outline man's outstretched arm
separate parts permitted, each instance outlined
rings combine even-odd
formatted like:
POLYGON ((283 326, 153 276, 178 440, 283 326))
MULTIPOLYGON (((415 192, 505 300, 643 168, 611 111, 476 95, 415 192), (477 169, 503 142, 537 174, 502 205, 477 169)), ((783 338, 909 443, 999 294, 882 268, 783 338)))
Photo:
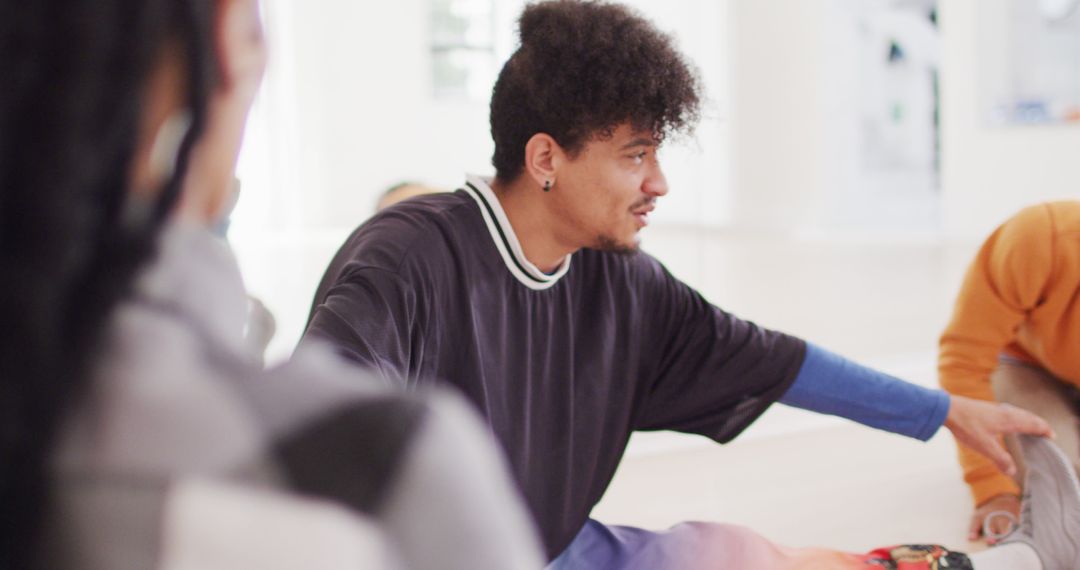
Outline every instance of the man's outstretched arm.
POLYGON ((1011 433, 1052 436, 1050 426, 1039 417, 1015 407, 958 396, 951 396, 943 391, 921 387, 858 364, 808 342, 806 356, 796 380, 780 400, 781 403, 808 410, 843 417, 865 425, 926 441, 943 426, 949 429, 959 441, 987 457, 1006 473, 1016 473, 1015 463, 1004 447, 1001 436, 1011 433))

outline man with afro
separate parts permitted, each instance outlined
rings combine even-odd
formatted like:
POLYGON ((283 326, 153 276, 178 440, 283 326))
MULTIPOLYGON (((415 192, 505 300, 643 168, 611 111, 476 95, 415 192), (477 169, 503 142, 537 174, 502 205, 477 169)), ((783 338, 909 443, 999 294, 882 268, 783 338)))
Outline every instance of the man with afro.
MULTIPOLYGON (((479 408, 508 456, 517 482, 541 532, 553 568, 715 568, 860 567, 890 558, 889 552, 866 555, 779 548, 745 529, 716 524, 685 524, 662 533, 604 525, 588 517, 609 484, 634 430, 677 430, 727 443, 776 401, 843 417, 925 441, 943 425, 1009 470, 1013 460, 997 441, 1002 432, 1050 433, 1045 423, 1026 412, 922 388, 862 367, 797 338, 757 326, 714 306, 639 248, 638 234, 668 187, 656 151, 667 138, 693 132, 702 102, 701 81, 667 36, 634 11, 615 3, 557 0, 529 4, 519 19, 520 47, 505 64, 494 87, 490 112, 495 177, 469 176, 458 192, 414 198, 378 214, 355 230, 332 261, 316 293, 305 342, 328 341, 347 356, 378 371, 388 381, 411 387, 437 381, 455 385, 479 408)), ((968 558, 938 548, 929 553, 962 568, 968 558)))

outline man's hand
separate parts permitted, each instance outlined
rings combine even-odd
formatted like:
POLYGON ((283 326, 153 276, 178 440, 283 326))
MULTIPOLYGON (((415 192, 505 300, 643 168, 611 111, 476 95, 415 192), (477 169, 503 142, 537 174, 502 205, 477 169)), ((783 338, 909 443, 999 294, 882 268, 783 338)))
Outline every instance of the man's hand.
POLYGON ((971 518, 968 537, 968 541, 975 541, 981 538, 986 540, 989 545, 994 545, 997 541, 994 537, 1001 537, 1011 530, 1010 525, 1011 521, 1006 517, 998 516, 989 521, 989 528, 990 536, 985 536, 984 532, 987 516, 996 512, 1006 512, 1012 514, 1018 520, 1021 504, 1020 499, 1017 495, 1006 493, 994 497, 984 502, 976 508, 971 518))
POLYGON ((1048 437, 1054 437, 1051 428, 1043 419, 1031 413, 1007 404, 977 400, 960 396, 951 396, 950 408, 944 425, 953 433, 958 442, 985 456, 995 463, 1000 470, 1010 476, 1015 477, 1017 469, 1012 457, 1003 445, 1002 435, 1016 433, 1048 437))

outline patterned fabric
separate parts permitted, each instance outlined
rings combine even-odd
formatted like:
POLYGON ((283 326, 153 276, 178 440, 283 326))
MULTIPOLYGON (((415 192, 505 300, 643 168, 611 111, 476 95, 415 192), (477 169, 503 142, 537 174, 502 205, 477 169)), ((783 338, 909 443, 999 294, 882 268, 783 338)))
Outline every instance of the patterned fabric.
POLYGON ((972 570, 973 566, 966 554, 949 551, 940 545, 905 545, 879 549, 872 552, 866 557, 867 566, 878 567, 888 570, 972 570))

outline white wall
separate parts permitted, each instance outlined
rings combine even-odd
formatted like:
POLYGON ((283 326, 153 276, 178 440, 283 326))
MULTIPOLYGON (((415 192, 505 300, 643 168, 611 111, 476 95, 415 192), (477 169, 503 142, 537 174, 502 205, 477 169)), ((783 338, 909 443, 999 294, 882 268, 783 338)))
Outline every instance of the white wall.
MULTIPOLYGON (((794 233, 824 229, 835 221, 836 200, 852 182, 853 136, 850 118, 857 110, 851 73, 858 60, 844 46, 852 43, 845 18, 849 18, 847 0, 736 0, 731 4, 732 51, 732 219, 735 226, 755 231, 794 233)), ((947 237, 965 240, 978 239, 1023 205, 1047 199, 1080 197, 1080 126, 1058 126, 991 127, 980 116, 980 67, 994 64, 994 39, 980 49, 979 26, 989 18, 1000 17, 1009 0, 947 0, 940 3, 942 70, 942 169, 939 228, 947 237)))
POLYGON ((858 231, 900 234, 929 231, 937 222, 937 186, 932 166, 933 146, 931 69, 936 42, 930 26, 915 12, 886 12, 890 0, 740 0, 732 3, 732 82, 733 222, 744 231, 801 235, 858 231), (894 164, 879 164, 885 144, 910 141, 925 142, 925 148, 905 148, 905 152, 922 158, 923 167, 893 157, 894 164), (903 41, 908 61, 902 69, 886 70, 883 64, 890 34, 903 41), (906 103, 903 124, 881 119, 893 99, 906 103), (866 131, 871 118, 879 131, 866 131), (889 92, 904 87, 905 93, 889 92))
POLYGON ((824 143, 826 128, 823 90, 825 11, 827 0, 735 0, 730 7, 732 122, 730 145, 732 154, 732 223, 737 227, 754 231, 787 231, 813 223, 819 216, 825 190, 824 143))
POLYGON ((948 235, 967 237, 984 235, 1023 205, 1055 198, 1080 198, 1080 127, 1072 125, 1001 127, 989 126, 980 115, 979 70, 994 53, 980 50, 979 22, 1003 9, 1009 0, 944 0, 941 4, 941 23, 944 31, 943 58, 943 197, 944 229, 948 235))
POLYGON ((428 27, 429 17, 426 0, 399 0, 374 13, 366 2, 307 2, 295 4, 294 44, 297 73, 299 139, 304 144, 304 171, 312 174, 311 186, 300 189, 314 204, 304 225, 313 226, 354 226, 370 214, 379 191, 401 179, 416 179, 452 188, 462 183, 464 171, 486 171, 492 147, 486 126, 486 102, 436 102, 432 97, 428 27))

